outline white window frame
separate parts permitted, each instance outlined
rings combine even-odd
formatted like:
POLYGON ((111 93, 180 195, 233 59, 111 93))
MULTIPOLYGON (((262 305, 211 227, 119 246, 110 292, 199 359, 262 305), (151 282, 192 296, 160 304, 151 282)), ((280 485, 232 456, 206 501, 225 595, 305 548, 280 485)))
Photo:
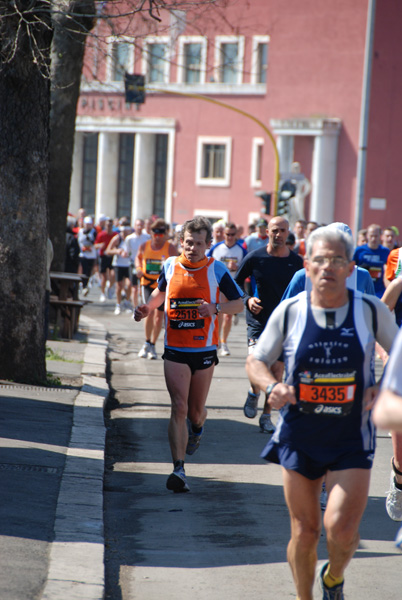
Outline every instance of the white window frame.
POLYGON ((135 38, 128 36, 111 36, 107 38, 107 43, 110 48, 110 51, 108 51, 106 61, 106 81, 109 83, 113 83, 117 85, 124 85, 124 77, 123 81, 119 81, 112 79, 112 75, 114 70, 112 48, 113 44, 123 42, 131 44, 126 72, 133 73, 134 69, 134 54, 135 48, 134 44, 135 38))
POLYGON ((194 216, 202 216, 208 218, 210 221, 215 222, 221 219, 227 223, 229 219, 229 212, 224 210, 214 209, 194 209, 194 216))
POLYGON ((205 84, 207 51, 207 39, 202 36, 180 36, 178 42, 178 52, 177 61, 178 65, 177 74, 177 82, 186 85, 200 85, 205 84), (200 78, 200 82, 193 84, 189 84, 185 82, 185 46, 189 44, 201 44, 201 57, 200 78))
POLYGON ((232 137, 217 137, 199 136, 197 140, 196 178, 196 185, 201 186, 224 187, 229 187, 231 178, 231 166, 232 144, 232 137), (202 173, 204 149, 204 146, 209 144, 217 144, 225 146, 225 161, 224 178, 203 178, 202 173))
POLYGON ((142 59, 142 74, 144 74, 146 79, 146 83, 151 85, 163 85, 169 83, 170 77, 170 60, 171 56, 170 45, 170 40, 169 36, 147 36, 144 40, 143 44, 142 59), (148 77, 148 64, 149 46, 154 44, 164 44, 165 48, 163 76, 163 82, 151 82, 148 77))
MULTIPOLYGON (((251 165, 251 187, 256 188, 262 186, 262 180, 257 178, 258 164, 259 148, 264 148, 264 139, 260 137, 252 139, 251 165)), ((262 171, 262 164, 260 164, 260 171, 262 171)))
MULTIPOLYGON (((244 58, 244 36, 225 36, 216 36, 215 41, 214 71, 215 81, 221 84, 225 84, 221 80, 220 76, 221 52, 221 45, 228 43, 238 43, 238 59, 237 80, 235 85, 239 85, 243 82, 244 58)), ((231 85, 226 83, 225 85, 231 85)))
POLYGON ((252 54, 251 77, 251 83, 255 85, 267 85, 258 81, 258 48, 259 44, 267 44, 267 55, 268 59, 267 68, 268 70, 269 58, 269 49, 270 35, 257 35, 252 37, 252 54))

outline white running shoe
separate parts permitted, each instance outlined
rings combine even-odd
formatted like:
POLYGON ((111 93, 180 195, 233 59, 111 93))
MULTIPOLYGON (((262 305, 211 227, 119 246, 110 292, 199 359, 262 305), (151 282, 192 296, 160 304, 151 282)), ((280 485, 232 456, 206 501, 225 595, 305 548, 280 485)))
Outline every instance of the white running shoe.
POLYGON ((386 509, 389 516, 392 520, 397 521, 402 521, 402 490, 399 490, 395 485, 395 480, 393 470, 390 477, 390 489, 387 495, 386 502, 386 509))
POLYGON ((221 345, 220 352, 219 350, 219 355, 223 357, 226 356, 230 356, 230 352, 228 347, 227 344, 222 342, 221 345))
POLYGON ((151 360, 155 360, 157 359, 157 355, 154 344, 150 343, 147 355, 147 359, 151 360))
POLYGON ((138 353, 138 357, 141 358, 147 358, 148 353, 150 348, 150 344, 149 342, 145 342, 143 346, 138 353))
POLYGON ((102 304, 103 303, 106 301, 106 297, 105 294, 101 293, 99 300, 102 304))
POLYGON ((119 304, 117 304, 114 312, 115 315, 120 315, 121 313, 121 308, 119 304))

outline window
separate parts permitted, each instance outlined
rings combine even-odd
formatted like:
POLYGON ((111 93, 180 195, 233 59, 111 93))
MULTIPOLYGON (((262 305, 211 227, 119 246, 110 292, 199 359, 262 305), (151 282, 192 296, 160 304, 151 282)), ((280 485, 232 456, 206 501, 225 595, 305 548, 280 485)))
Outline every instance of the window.
POLYGON ((207 40, 201 36, 180 36, 178 44, 178 62, 177 79, 178 83, 195 84, 201 84, 205 83, 205 72, 207 44, 207 40))
POLYGON ((96 186, 98 150, 98 133, 84 133, 83 148, 83 162, 82 179, 81 202, 81 206, 85 209, 88 214, 95 214, 96 186))
POLYGON ((229 186, 230 180, 231 154, 231 138, 208 138, 200 137, 198 140, 197 163, 197 173, 196 182, 198 185, 229 186))
POLYGON ((117 216, 120 217, 128 215, 131 215, 132 202, 134 149, 135 138, 134 134, 129 134, 121 133, 119 136, 119 154, 118 177, 117 202, 117 216))
POLYGON ((147 38, 144 44, 143 57, 143 71, 146 76, 147 83, 168 83, 169 79, 169 68, 168 41, 163 38, 147 38))
POLYGON ((110 50, 107 62, 107 80, 115 82, 123 82, 124 78, 125 72, 133 72, 134 54, 133 38, 123 38, 121 39, 109 38, 110 50))
POLYGON ((216 80, 221 83, 232 84, 238 84, 242 83, 243 58, 244 54, 244 38, 239 36, 219 36, 216 38, 215 61, 216 80))
POLYGON ((186 44, 184 48, 185 48, 185 83, 200 83, 201 53, 201 44, 186 44))
POLYGON ((267 84, 268 52, 269 36, 254 36, 253 39, 252 72, 251 77, 251 83, 258 84, 267 84))
POLYGON ((257 187, 261 186, 262 174, 263 147, 263 138, 253 138, 252 143, 251 171, 251 187, 257 187))

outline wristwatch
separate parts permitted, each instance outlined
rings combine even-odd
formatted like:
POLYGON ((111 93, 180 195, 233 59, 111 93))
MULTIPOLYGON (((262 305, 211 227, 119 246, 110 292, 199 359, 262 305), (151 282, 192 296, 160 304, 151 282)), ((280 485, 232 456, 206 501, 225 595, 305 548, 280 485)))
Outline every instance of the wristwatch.
POLYGON ((221 307, 219 303, 216 303, 215 307, 216 309, 215 314, 218 315, 221 311, 221 307))
POLYGON ((266 397, 268 399, 274 388, 279 382, 273 382, 275 383, 268 384, 265 391, 266 397))

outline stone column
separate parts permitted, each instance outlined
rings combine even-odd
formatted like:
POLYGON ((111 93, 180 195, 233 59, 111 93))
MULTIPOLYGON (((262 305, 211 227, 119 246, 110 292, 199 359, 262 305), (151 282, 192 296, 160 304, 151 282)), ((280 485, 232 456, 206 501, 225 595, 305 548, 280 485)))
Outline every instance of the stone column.
POLYGON ((328 224, 334 221, 337 166, 337 159, 339 127, 324 127, 321 132, 315 135, 312 171, 312 187, 310 209, 310 219, 321 223, 328 224))
POLYGON ((72 173, 70 185, 70 192, 69 211, 76 216, 81 205, 82 175, 83 169, 83 156, 84 134, 81 132, 75 131, 73 156, 72 173))
POLYGON ((289 173, 291 170, 291 166, 293 161, 294 147, 294 135, 285 135, 279 134, 277 140, 277 146, 279 157, 280 173, 289 173))
POLYGON ((113 218, 117 216, 117 194, 118 172, 119 148, 119 134, 115 132, 99 132, 98 151, 97 178, 96 201, 95 208, 96 220, 102 213, 113 218))
POLYGON ((138 218, 146 218, 150 217, 153 211, 154 174, 155 164, 155 135, 151 133, 136 133, 134 163, 133 194, 132 212, 131 219, 132 223, 138 218))

